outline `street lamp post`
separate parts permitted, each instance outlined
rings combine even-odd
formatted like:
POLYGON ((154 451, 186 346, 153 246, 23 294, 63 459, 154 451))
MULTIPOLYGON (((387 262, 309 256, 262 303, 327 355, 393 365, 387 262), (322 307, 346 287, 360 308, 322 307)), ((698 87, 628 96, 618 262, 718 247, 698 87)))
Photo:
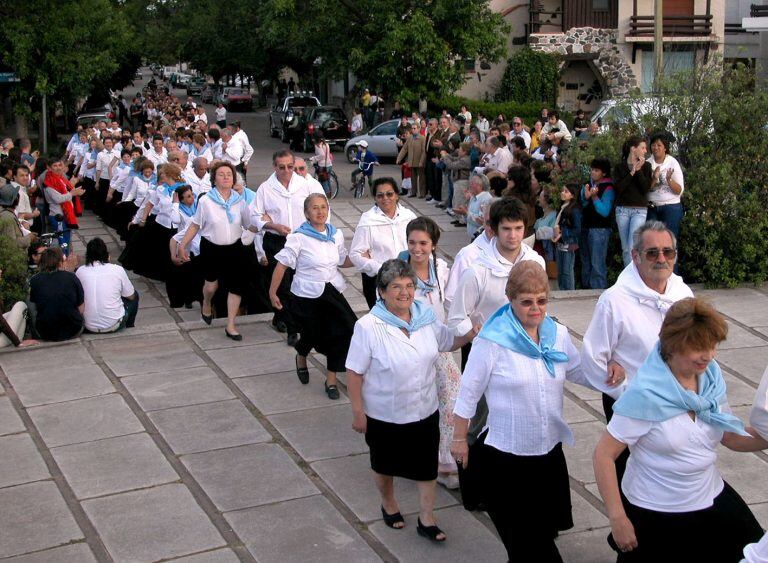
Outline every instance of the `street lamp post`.
POLYGON ((655 64, 654 87, 654 91, 658 92, 660 88, 663 77, 664 66, 663 47, 663 0, 655 0, 654 13, 654 48, 655 64))

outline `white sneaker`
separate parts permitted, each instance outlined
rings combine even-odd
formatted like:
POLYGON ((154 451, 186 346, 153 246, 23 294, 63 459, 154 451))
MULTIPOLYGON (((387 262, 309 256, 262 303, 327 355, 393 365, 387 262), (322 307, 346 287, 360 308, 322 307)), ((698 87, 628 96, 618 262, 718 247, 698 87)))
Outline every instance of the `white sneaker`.
POLYGON ((454 211, 451 209, 446 209, 446 213, 450 216, 452 216, 452 217, 456 215, 454 211))

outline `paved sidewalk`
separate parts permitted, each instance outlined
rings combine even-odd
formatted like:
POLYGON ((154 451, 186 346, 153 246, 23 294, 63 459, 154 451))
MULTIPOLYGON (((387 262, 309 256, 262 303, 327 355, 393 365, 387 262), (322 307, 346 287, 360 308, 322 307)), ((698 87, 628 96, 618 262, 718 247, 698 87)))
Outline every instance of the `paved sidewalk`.
MULTIPOLYGON (((407 525, 401 532, 389 529, 382 522, 364 440, 352 430, 348 400, 328 401, 323 391, 322 358, 312 358, 311 383, 302 387, 294 373, 294 355, 282 336, 268 327, 269 315, 241 318, 242 343, 226 339, 221 319, 209 327, 200 322, 199 310, 170 309, 163 284, 135 279, 142 300, 136 328, 116 335, 87 335, 68 343, 0 353, 0 558, 23 562, 149 561, 170 560, 202 562, 257 561, 506 561, 506 554, 487 517, 462 510, 458 496, 438 487, 437 518, 450 539, 443 545, 433 545, 416 535, 417 493, 414 484, 398 479, 397 492, 407 525)), ((565 413, 578 444, 566 450, 571 482, 575 527, 557 540, 565 561, 594 563, 615 560, 605 541, 608 525, 594 481, 590 455, 604 424, 599 394, 568 384, 565 401, 565 413)), ((730 335, 720 353, 735 413, 746 417, 768 357, 768 290, 744 288, 727 291, 703 291, 729 319, 730 335)), ((737 454, 722 449, 719 464, 725 477, 753 508, 763 526, 768 526, 768 455, 737 454)), ((555 293, 550 311, 580 339, 590 319, 598 295, 592 292, 555 293)), ((464 232, 450 226, 448 216, 422 201, 410 200, 419 213, 433 215, 445 230, 439 244, 449 258, 467 241, 464 232)), ((361 212, 370 207, 370 198, 359 205, 354 201, 333 202, 334 221, 349 238, 361 212)), ((120 247, 111 234, 94 216, 85 216, 73 248, 82 254, 84 238, 103 236, 115 257, 120 247)), ((365 310, 358 276, 348 272, 350 284, 346 294, 354 309, 365 310)))

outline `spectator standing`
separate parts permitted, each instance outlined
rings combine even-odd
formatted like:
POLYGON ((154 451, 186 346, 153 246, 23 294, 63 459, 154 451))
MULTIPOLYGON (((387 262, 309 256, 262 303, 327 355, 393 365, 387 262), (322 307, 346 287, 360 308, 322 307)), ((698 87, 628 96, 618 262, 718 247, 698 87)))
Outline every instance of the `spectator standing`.
POLYGON ((411 187, 408 197, 417 197, 421 198, 426 197, 427 184, 426 182, 425 167, 427 163, 426 139, 414 126, 409 124, 406 127, 405 141, 398 154, 396 161, 398 164, 403 163, 409 166, 410 170, 411 187))
POLYGON ((648 220, 661 220, 678 238, 681 221, 683 216, 683 206, 681 202, 681 197, 684 190, 684 180, 682 168, 677 160, 669 154, 669 140, 665 134, 657 134, 651 137, 651 150, 652 156, 650 163, 653 171, 652 182, 648 196, 649 201, 648 220))
POLYGON ((558 273, 558 286, 560 290, 575 290, 575 280, 574 273, 575 261, 581 234, 581 207, 579 201, 579 185, 567 184, 561 189, 560 196, 563 205, 558 216, 558 221, 555 227, 555 235, 553 240, 556 244, 556 258, 558 273))
POLYGON ((582 239, 580 244, 581 262, 581 279, 583 288, 598 289, 605 289, 607 285, 607 267, 606 262, 609 242, 612 229, 612 213, 615 194, 612 180, 610 176, 610 160, 603 158, 596 158, 591 162, 590 181, 582 189, 580 195, 583 214, 582 219, 582 239))
POLYGON ((647 147, 645 140, 638 136, 632 136, 625 141, 622 151, 622 157, 613 174, 616 203, 615 214, 621 242, 623 260, 625 267, 632 261, 632 244, 634 232, 646 221, 648 206, 648 193, 651 187, 653 179, 653 167, 645 158, 647 147))

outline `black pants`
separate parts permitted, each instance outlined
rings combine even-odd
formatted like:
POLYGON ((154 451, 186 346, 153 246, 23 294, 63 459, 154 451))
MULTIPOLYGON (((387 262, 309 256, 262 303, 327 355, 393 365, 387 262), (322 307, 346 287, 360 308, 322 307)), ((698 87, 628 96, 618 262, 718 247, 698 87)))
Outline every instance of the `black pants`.
MULTIPOLYGON (((268 260, 267 273, 267 278, 270 284, 277 262, 275 259, 275 255, 282 250, 286 242, 286 238, 271 232, 265 232, 263 240, 263 247, 268 260)), ((290 299, 290 288, 294 273, 293 269, 286 269, 284 276, 277 292, 278 296, 282 302, 288 302, 290 299)), ((279 311, 275 310, 274 323, 285 322, 289 334, 294 334, 298 333, 298 328, 291 318, 288 308, 284 307, 279 311)))
MULTIPOLYGON (((626 465, 630 454, 629 448, 626 448, 615 461, 618 484, 621 484, 626 469, 626 465)), ((606 420, 609 423, 613 415, 613 407, 615 400, 604 392, 602 395, 603 408, 606 420)))
POLYGON ((369 309, 373 308, 377 300, 376 281, 376 277, 372 277, 365 274, 361 274, 363 290, 363 294, 366 300, 369 309))

